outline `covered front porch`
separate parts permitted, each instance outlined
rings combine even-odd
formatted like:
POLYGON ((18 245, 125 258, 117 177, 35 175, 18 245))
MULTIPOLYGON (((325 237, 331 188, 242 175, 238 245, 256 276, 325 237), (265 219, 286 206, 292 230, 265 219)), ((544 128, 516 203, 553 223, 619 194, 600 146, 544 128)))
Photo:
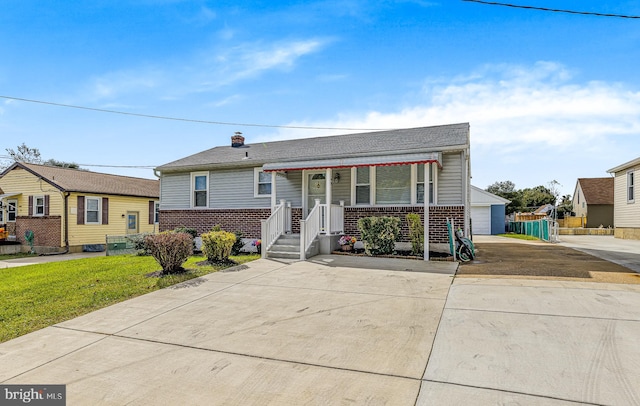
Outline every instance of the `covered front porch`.
POLYGON ((372 208, 391 209, 409 207, 420 210, 423 214, 424 234, 424 259, 429 261, 429 206, 434 203, 436 192, 436 171, 443 166, 440 152, 385 156, 282 162, 263 165, 261 176, 267 181, 270 176, 271 216, 261 223, 262 253, 264 258, 276 249, 285 249, 287 258, 304 260, 313 255, 329 253, 338 247, 339 236, 345 233, 345 209, 352 213, 359 211, 370 212, 372 208), (292 214, 291 202, 280 198, 277 186, 279 176, 286 176, 296 172, 296 179, 300 179, 300 188, 302 207, 299 234, 293 234, 292 214), (376 171, 379 178, 385 177, 385 183, 375 183, 376 171), (403 167, 394 171, 393 167, 403 167))

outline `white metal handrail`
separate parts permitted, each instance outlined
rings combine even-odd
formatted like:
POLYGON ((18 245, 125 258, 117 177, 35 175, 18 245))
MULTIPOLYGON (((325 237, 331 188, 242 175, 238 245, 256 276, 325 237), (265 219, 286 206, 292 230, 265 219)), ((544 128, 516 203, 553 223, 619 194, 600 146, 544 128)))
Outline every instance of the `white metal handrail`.
POLYGON ((322 205, 316 204, 309 214, 306 219, 301 221, 300 234, 300 260, 306 260, 306 252, 310 247, 313 242, 320 233, 321 229, 321 223, 320 219, 322 205))
POLYGON ((271 216, 267 219, 261 221, 262 248, 261 253, 262 257, 266 258, 267 251, 286 230, 287 224, 287 213, 285 201, 281 201, 281 203, 274 208, 271 216))

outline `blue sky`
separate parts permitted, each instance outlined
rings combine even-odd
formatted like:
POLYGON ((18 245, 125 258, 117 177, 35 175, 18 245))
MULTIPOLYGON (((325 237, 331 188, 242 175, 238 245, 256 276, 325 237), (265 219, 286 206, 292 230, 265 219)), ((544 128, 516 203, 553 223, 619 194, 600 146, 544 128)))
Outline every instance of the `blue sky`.
MULTIPOLYGON (((89 2, 5 0, 0 7, 0 95, 130 113, 208 121, 275 125, 381 129, 469 122, 471 127, 472 184, 484 188, 496 181, 512 180, 518 189, 559 181, 561 194, 572 194, 577 178, 609 176, 606 170, 640 156, 640 19, 601 17, 501 7, 456 0, 340 1, 267 1, 93 0, 89 2)), ((227 145, 234 131, 242 131, 249 142, 340 134, 348 131, 308 130, 172 121, 90 111, 0 98, 0 154, 23 143, 40 150, 43 157, 89 165, 138 166, 160 165, 218 145, 227 145)), ((514 4, 640 16, 640 1, 512 0, 514 4)), ((85 166, 92 171, 153 178, 152 170, 85 166)))

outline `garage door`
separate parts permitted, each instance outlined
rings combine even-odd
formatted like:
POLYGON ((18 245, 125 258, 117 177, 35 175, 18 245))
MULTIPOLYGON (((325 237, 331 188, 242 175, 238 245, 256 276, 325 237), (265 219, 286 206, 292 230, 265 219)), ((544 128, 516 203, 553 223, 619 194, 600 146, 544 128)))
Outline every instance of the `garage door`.
POLYGON ((479 207, 471 207, 471 214, 473 234, 478 235, 491 235, 491 206, 481 206, 479 207))

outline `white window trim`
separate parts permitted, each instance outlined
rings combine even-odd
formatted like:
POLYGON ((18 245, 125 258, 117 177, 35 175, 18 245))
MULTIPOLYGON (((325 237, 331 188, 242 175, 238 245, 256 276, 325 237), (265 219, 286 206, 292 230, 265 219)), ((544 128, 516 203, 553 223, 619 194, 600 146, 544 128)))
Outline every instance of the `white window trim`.
MULTIPOLYGON (((409 205, 414 206, 422 206, 424 203, 417 203, 417 177, 418 164, 411 164, 411 200, 410 204, 404 203, 377 205, 375 199, 376 195, 377 173, 375 165, 368 168, 371 170, 369 171, 370 203, 366 204, 356 204, 356 186, 357 178, 356 167, 351 167, 351 205, 364 207, 375 206, 383 207, 385 206, 390 207, 399 205, 400 206, 405 206, 409 205)), ((437 173, 437 165, 429 164, 424 165, 429 165, 430 179, 432 179, 433 189, 433 202, 428 203, 432 205, 437 205, 437 182, 438 178, 437 173)), ((425 196, 429 197, 429 180, 425 178, 425 196)))
POLYGON ((209 208, 209 172, 205 171, 199 172, 192 172, 190 182, 190 207, 196 209, 205 208, 209 208), (198 176, 206 176, 206 206, 195 206, 195 178, 198 176))
POLYGON ((103 224, 102 223, 102 198, 97 196, 85 196, 84 211, 85 209, 84 218, 84 224, 97 225, 103 224), (93 222, 88 220, 88 211, 89 213, 88 206, 89 206, 88 201, 90 200, 97 200, 98 202, 98 208, 97 221, 93 222))
POLYGON ((35 217, 43 217, 45 214, 45 209, 46 211, 45 204, 45 196, 43 195, 36 195, 38 196, 33 196, 33 206, 32 210, 33 210, 32 216, 35 217), (37 206, 38 208, 37 201, 38 199, 42 199, 42 213, 37 213, 37 206))
MULTIPOLYGON (((258 198, 265 197, 263 198, 271 197, 273 193, 265 194, 260 194, 259 191, 259 175, 262 171, 263 172, 262 168, 258 167, 254 168, 254 197, 258 198)), ((269 185, 270 183, 271 185, 271 191, 273 191, 272 177, 270 177, 269 185)))
POLYGON ((633 203, 635 202, 635 198, 637 186, 637 182, 635 174, 635 170, 631 170, 627 172, 626 181, 626 191, 627 203, 633 203), (630 191, 631 189, 632 193, 632 199, 629 199, 630 191), (633 182, 634 183, 630 184, 630 179, 633 178, 633 182))
POLYGON ((154 201, 154 224, 159 224, 159 220, 160 202, 158 201, 154 201))
POLYGON ((16 222, 16 220, 18 216, 18 200, 16 199, 9 199, 7 200, 6 201, 6 221, 7 223, 11 222, 12 223, 16 222), (15 215, 14 220, 10 220, 9 217, 9 207, 10 207, 13 202, 13 207, 15 208, 14 213, 15 215))

